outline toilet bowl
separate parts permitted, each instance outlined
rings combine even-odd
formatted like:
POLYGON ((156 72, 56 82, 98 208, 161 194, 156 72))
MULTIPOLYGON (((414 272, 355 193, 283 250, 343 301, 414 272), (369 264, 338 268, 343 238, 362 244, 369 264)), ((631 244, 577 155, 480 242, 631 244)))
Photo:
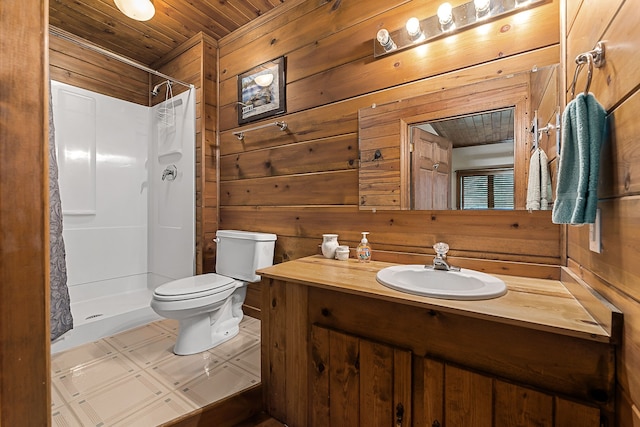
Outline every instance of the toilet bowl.
POLYGON ((218 230, 216 237, 216 273, 211 273, 189 277, 165 283, 154 290, 150 307, 162 317, 179 320, 178 336, 173 350, 176 355, 187 355, 201 352, 214 347, 236 336, 239 331, 239 324, 243 317, 242 306, 246 295, 247 283, 260 281, 260 277, 254 272, 258 269, 272 265, 276 236, 272 234, 232 230, 218 230))
POLYGON ((162 285, 154 291, 151 308, 162 317, 179 320, 179 333, 174 349, 174 354, 185 355, 201 352, 213 347, 237 335, 243 314, 241 308, 246 292, 246 283, 213 273, 185 278, 162 285), (216 322, 224 316, 224 322, 216 322))

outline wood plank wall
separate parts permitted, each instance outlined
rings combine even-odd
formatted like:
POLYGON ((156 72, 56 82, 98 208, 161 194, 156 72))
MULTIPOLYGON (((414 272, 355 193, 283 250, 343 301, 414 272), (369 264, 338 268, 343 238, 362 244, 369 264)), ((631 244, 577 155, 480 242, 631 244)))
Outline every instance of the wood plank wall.
POLYGON ((49 39, 50 73, 51 79, 105 95, 146 106, 149 106, 149 73, 80 46, 70 41, 51 35, 49 39))
MULTIPOLYGON (((214 271, 215 261, 215 248, 213 241, 217 227, 217 168, 216 119, 217 97, 216 83, 217 77, 217 42, 203 33, 199 33, 151 67, 165 74, 195 86, 196 92, 196 239, 196 274, 214 271)), ((172 87, 174 96, 186 90, 184 86, 177 84, 172 87)), ((164 91, 161 96, 153 97, 150 103, 154 105, 164 100, 164 91)), ((152 76, 152 86, 160 82, 164 79, 152 76)))
POLYGON ((0 158, 2 162, 0 171, 0 426, 48 426, 51 421, 50 368, 48 356, 50 352, 49 305, 48 151, 46 142, 48 138, 48 69, 47 36, 42 30, 47 24, 47 1, 25 0, 18 2, 3 2, 0 8, 0 158))
MULTIPOLYGON (((567 37, 566 80, 568 86, 573 79, 575 55, 592 49, 600 39, 606 42, 606 65, 594 71, 591 90, 608 112, 610 129, 609 138, 602 150, 600 184, 598 193, 602 219, 602 253, 589 252, 589 229, 585 227, 567 227, 568 265, 624 313, 624 335, 618 355, 617 369, 618 391, 618 426, 627 427, 640 426, 640 322, 640 220, 640 182, 638 171, 640 167, 640 153, 638 149, 640 129, 637 113, 640 109, 640 66, 637 53, 640 49, 640 34, 638 0, 615 0, 604 2, 593 0, 567 0, 566 26, 567 37)), ((583 72, 576 91, 584 90, 586 73, 583 72)))
POLYGON ((561 264, 560 227, 552 224, 548 212, 528 212, 389 211, 367 212, 358 210, 358 155, 357 113, 360 108, 426 93, 477 82, 559 62, 559 0, 550 1, 521 15, 512 15, 480 27, 412 49, 377 59, 373 58, 373 39, 378 28, 401 28, 408 17, 434 15, 441 1, 344 0, 340 1, 292 0, 285 14, 268 14, 219 41, 220 227, 277 233, 276 263, 316 253, 323 233, 338 232, 340 243, 356 247, 362 231, 370 231, 374 259, 383 260, 382 250, 397 252, 432 253, 431 245, 440 240, 449 242, 452 255, 490 259, 561 264), (287 121, 289 128, 283 133, 274 126, 246 133, 241 142, 231 132, 274 121, 268 120, 237 127, 237 75, 260 64, 281 56, 286 56, 286 91, 287 113, 277 119, 287 121))

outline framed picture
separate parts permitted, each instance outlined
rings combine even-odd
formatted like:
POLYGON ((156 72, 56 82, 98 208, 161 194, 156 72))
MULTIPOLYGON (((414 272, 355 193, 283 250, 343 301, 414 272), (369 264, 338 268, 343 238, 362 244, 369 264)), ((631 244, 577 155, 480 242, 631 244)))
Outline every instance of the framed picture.
POLYGON ((238 88, 238 124, 242 124, 281 114, 286 112, 285 83, 285 57, 283 56, 255 67, 239 75, 237 80, 238 88))

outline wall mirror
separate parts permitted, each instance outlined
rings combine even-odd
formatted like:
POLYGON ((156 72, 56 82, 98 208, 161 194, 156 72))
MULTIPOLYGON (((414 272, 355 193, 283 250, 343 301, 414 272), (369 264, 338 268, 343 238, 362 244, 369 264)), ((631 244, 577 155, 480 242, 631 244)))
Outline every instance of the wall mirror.
POLYGON ((558 64, 548 67, 469 85, 421 95, 359 110, 359 143, 360 147, 359 196, 361 210, 437 210, 460 209, 525 209, 527 177, 530 153, 534 143, 534 135, 531 131, 535 111, 540 118, 539 126, 544 126, 559 109, 558 76, 558 64))

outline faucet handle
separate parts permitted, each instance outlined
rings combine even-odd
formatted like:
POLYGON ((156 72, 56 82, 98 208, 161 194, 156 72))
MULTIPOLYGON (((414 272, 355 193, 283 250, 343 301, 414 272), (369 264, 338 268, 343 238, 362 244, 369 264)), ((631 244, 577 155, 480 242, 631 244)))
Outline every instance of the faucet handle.
POLYGON ((445 258, 446 258, 446 254, 449 250, 449 245, 443 242, 439 242, 435 244, 434 243, 433 247, 438 257, 445 258))
POLYGON ((176 179, 177 175, 177 167, 173 164, 171 164, 166 167, 162 174, 162 180, 174 181, 176 179))

